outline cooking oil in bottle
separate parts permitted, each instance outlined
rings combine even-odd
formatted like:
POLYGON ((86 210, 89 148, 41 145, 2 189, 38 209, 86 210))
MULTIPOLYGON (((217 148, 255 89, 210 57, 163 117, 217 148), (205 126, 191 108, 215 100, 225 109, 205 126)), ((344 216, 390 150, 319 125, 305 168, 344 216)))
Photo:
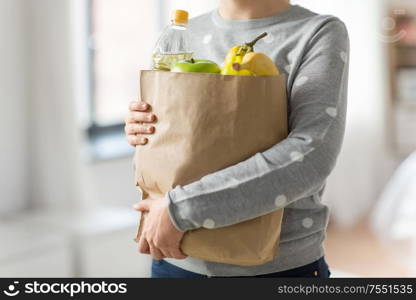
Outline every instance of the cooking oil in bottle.
POLYGON ((183 10, 175 10, 172 15, 171 24, 164 29, 156 45, 153 55, 153 70, 170 71, 172 65, 176 63, 177 61, 192 58, 193 54, 190 48, 190 37, 186 26, 188 22, 189 14, 183 10))
POLYGON ((166 71, 170 71, 172 65, 181 60, 188 60, 192 58, 192 53, 180 53, 176 54, 154 54, 153 57, 153 69, 155 70, 166 71))

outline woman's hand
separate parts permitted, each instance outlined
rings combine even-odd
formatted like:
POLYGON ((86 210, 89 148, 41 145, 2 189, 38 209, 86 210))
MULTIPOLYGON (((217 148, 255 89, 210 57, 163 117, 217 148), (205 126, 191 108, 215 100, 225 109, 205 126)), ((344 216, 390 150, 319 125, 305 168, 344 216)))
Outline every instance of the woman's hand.
POLYGON ((149 199, 143 200, 134 206, 135 209, 143 213, 147 213, 143 230, 139 242, 139 252, 149 254, 151 254, 154 259, 159 260, 166 257, 181 259, 187 258, 180 250, 180 245, 184 232, 178 230, 173 224, 169 215, 167 202, 162 198, 159 199, 149 199))
POLYGON ((134 101, 130 103, 129 108, 129 112, 125 120, 125 131, 127 138, 129 144, 133 146, 144 145, 148 142, 148 138, 142 135, 154 134, 156 128, 150 124, 156 122, 156 117, 153 113, 149 112, 151 106, 145 102, 134 101))

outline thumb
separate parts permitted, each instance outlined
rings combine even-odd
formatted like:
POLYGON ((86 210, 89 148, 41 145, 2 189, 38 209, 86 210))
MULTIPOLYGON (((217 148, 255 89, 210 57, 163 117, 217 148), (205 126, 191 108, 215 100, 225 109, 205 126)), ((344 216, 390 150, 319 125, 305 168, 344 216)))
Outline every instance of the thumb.
POLYGON ((143 201, 143 200, 138 203, 134 205, 133 206, 133 207, 135 210, 143 212, 144 211, 149 211, 150 207, 149 201, 143 201))

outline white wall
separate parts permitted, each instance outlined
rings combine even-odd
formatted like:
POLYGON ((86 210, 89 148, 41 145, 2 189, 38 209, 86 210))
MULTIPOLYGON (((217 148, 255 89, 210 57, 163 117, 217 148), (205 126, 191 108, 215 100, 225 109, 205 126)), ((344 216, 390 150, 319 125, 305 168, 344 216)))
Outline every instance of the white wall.
POLYGON ((76 206, 74 202, 82 202, 82 179, 78 123, 76 121, 74 84, 72 75, 75 58, 73 55, 70 16, 70 1, 36 0, 1 0, 0 5, 0 35, 1 39, 0 50, 1 65, 0 70, 0 96, 2 107, 0 111, 1 148, 0 165, 2 172, 0 179, 0 215, 12 213, 27 207, 46 206, 53 208, 68 208, 76 206))
POLYGON ((82 180, 80 153, 80 140, 76 114, 75 89, 73 78, 74 67, 77 63, 74 59, 72 39, 72 31, 70 19, 70 1, 39 0, 25 1, 28 8, 28 31, 30 47, 29 56, 29 81, 30 101, 28 105, 30 112, 29 116, 31 153, 30 154, 31 199, 34 205, 61 209, 74 207, 77 202, 82 202, 81 184, 82 180))
POLYGON ((6 212, 18 210, 26 206, 28 177, 26 165, 27 159, 28 136, 27 131, 28 122, 26 117, 28 112, 26 102, 27 94, 26 90, 27 84, 26 72, 25 72, 27 61, 26 56, 25 9, 23 0, 1 0, 0 5, 0 100, 1 105, 0 114, 0 168, 1 172, 0 181, 0 216, 6 212))
POLYGON ((86 167, 85 174, 87 190, 87 199, 105 204, 115 205, 119 205, 131 208, 133 204, 139 201, 139 194, 134 185, 134 176, 132 162, 132 158, 128 157, 123 158, 94 163, 86 167))
POLYGON ((386 140, 385 119, 385 110, 388 92, 387 75, 387 61, 385 55, 385 45, 382 41, 382 22, 385 10, 385 0, 298 0, 293 2, 299 4, 319 13, 336 15, 346 23, 349 31, 351 43, 350 73, 349 80, 349 98, 347 127, 344 145, 335 170, 329 180, 325 197, 326 201, 331 205, 333 218, 342 225, 350 225, 368 212, 369 208, 373 205, 391 173, 394 162, 393 158, 389 156, 386 140))

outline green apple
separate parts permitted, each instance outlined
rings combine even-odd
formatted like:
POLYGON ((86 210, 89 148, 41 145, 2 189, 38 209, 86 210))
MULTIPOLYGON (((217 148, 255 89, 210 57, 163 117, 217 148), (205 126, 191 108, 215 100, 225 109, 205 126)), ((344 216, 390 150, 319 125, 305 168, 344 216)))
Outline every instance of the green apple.
POLYGON ((184 72, 205 73, 220 73, 221 71, 220 67, 214 62, 213 62, 209 60, 195 59, 197 60, 193 59, 187 60, 182 60, 177 62, 172 66, 171 71, 172 72, 184 72))

